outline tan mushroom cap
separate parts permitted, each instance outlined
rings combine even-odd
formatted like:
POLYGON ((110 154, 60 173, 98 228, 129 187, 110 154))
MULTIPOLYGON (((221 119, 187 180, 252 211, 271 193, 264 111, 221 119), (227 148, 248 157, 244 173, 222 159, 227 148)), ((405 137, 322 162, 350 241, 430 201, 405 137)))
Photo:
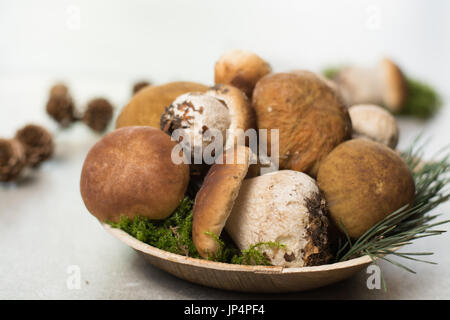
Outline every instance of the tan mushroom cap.
POLYGON ((250 98, 252 94, 254 87, 259 79, 271 72, 271 68, 269 64, 256 54, 252 52, 241 50, 233 50, 224 54, 217 62, 215 66, 215 84, 230 84, 240 89, 250 98))
MULTIPOLYGON (((256 85, 253 96, 253 106, 256 112, 257 122, 257 127, 261 129, 279 129, 279 163, 280 169, 289 169, 307 173, 312 176, 316 175, 320 162, 332 149, 345 140, 351 137, 351 121, 346 108, 338 94, 315 74, 308 71, 296 71, 292 73, 276 73, 265 76, 256 85)), ((272 141, 268 135, 268 151, 272 141)))
POLYGON ((402 108, 406 100, 407 96, 407 89, 406 80, 400 68, 391 60, 385 57, 380 63, 380 68, 384 79, 383 83, 384 85, 382 89, 383 90, 382 94, 383 104, 393 112, 399 112, 402 108))
POLYGON ((192 235, 195 246, 200 255, 204 258, 212 257, 220 247, 212 234, 219 237, 230 214, 242 183, 248 171, 250 153, 249 148, 242 146, 238 146, 234 149, 233 158, 226 151, 222 156, 223 164, 214 164, 209 171, 205 179, 201 188, 196 195, 193 211, 193 231, 192 235))
POLYGON ((89 151, 83 166, 80 184, 81 194, 88 211, 101 221, 118 221, 121 214, 131 218, 138 214, 151 219, 164 219, 172 213, 183 199, 189 180, 189 166, 183 163, 175 164, 171 157, 172 150, 176 143, 166 134, 158 129, 146 126, 135 126, 118 129, 106 135, 89 151))
POLYGON ((225 149, 229 148, 239 143, 238 138, 242 133, 251 128, 255 128, 256 123, 254 110, 253 110, 247 97, 237 88, 231 85, 219 84, 212 87, 205 94, 210 95, 221 101, 227 106, 231 121, 228 130, 228 135, 225 149))
POLYGON ((157 128, 160 126, 160 118, 166 108, 179 96, 184 93, 197 91, 199 92, 203 92, 207 90, 207 86, 192 82, 173 82, 156 86, 146 86, 135 94, 127 105, 122 110, 116 122, 116 128, 119 128, 129 126, 151 126, 157 128))
POLYGON ((399 135, 399 130, 395 119, 390 112, 380 106, 367 104, 360 104, 358 105, 354 105, 349 108, 349 112, 352 122, 353 134, 353 138, 366 138, 386 145, 393 149, 397 146, 399 135))
POLYGON ((317 178, 320 189, 324 192, 329 208, 330 216, 338 227, 344 226, 350 237, 357 238, 387 216, 405 205, 413 203, 415 191, 415 184, 410 170, 405 162, 395 151, 380 143, 364 139, 354 139, 342 143, 330 153, 320 167, 317 178))

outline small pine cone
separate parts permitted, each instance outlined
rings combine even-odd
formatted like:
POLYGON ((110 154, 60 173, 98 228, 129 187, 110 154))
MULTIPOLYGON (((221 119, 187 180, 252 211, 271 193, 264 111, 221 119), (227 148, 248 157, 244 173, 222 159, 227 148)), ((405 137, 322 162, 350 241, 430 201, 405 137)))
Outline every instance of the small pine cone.
POLYGON ((26 164, 26 160, 24 148, 20 142, 14 139, 0 139, 0 182, 7 182, 13 180, 18 177, 21 172, 26 164))
POLYGON ((73 122, 77 120, 75 116, 75 109, 72 97, 69 93, 67 86, 63 84, 55 84, 50 90, 50 94, 49 99, 46 106, 46 110, 49 115, 57 122, 62 126, 67 127, 73 122))
POLYGON ((27 163, 30 167, 36 167, 42 162, 50 158, 53 152, 54 147, 52 135, 44 128, 37 125, 30 124, 17 131, 15 138, 22 144, 25 150, 26 159, 27 163))
POLYGON ((99 133, 101 133, 105 131, 107 127, 113 116, 113 108, 109 101, 103 98, 97 98, 91 100, 88 104, 85 112, 83 118, 83 122, 87 125, 93 130, 99 133))
POLYGON ((133 86, 133 95, 135 94, 142 89, 147 86, 151 84, 150 83, 146 81, 142 81, 135 83, 133 86))

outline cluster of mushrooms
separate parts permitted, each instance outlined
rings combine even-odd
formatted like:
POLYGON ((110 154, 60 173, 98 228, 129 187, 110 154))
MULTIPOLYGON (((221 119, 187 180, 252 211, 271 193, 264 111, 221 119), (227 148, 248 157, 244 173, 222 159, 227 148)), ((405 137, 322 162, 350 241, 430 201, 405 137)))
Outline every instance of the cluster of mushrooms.
POLYGON ((191 82, 175 82, 142 88, 121 111, 116 123, 116 129, 102 138, 89 152, 83 166, 80 185, 82 197, 88 210, 102 222, 117 222, 122 214, 132 219, 137 215, 156 220, 167 218, 178 206, 194 181, 200 185, 194 194, 192 238, 197 250, 204 259, 213 256, 219 249, 217 238, 225 230, 240 250, 244 250, 255 244, 263 242, 279 242, 283 247, 262 247, 263 253, 273 266, 297 267, 325 264, 331 259, 335 230, 345 230, 351 238, 357 238, 389 214, 414 201, 415 187, 413 177, 407 165, 395 150, 398 139, 398 129, 394 117, 385 109, 374 104, 382 99, 394 103, 398 98, 393 94, 399 87, 396 82, 391 89, 381 85, 367 85, 372 90, 381 90, 370 94, 358 91, 355 85, 374 83, 385 74, 401 82, 401 73, 396 72, 394 64, 385 60, 384 68, 376 78, 363 80, 365 76, 376 77, 371 73, 358 73, 359 80, 355 82, 341 78, 331 81, 309 71, 298 70, 275 74, 268 63, 254 53, 236 50, 223 55, 215 66, 215 85, 211 87, 191 82), (234 150, 231 157, 244 154, 245 162, 234 161, 226 151, 215 156, 222 161, 211 164, 175 164, 170 155, 177 144, 170 136, 177 129, 183 130, 191 140, 191 147, 207 147, 211 142, 203 137, 205 128, 227 133, 223 142, 224 150, 234 150), (239 133, 249 129, 279 129, 279 170, 260 175, 259 164, 249 161, 257 155, 244 143, 238 143, 239 133))

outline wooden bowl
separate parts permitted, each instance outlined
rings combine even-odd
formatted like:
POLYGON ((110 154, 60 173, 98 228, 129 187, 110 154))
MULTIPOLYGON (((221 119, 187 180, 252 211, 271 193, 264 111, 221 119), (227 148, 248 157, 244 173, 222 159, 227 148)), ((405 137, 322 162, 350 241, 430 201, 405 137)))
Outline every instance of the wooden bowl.
POLYGON ((138 240, 120 229, 113 228, 106 224, 102 224, 104 228, 111 234, 144 256, 153 265, 182 279, 198 284, 221 289, 244 292, 269 293, 296 292, 322 287, 348 278, 368 266, 372 261, 368 255, 343 262, 319 266, 295 268, 285 268, 277 266, 253 266, 229 264, 187 257, 165 251, 151 246, 138 240))

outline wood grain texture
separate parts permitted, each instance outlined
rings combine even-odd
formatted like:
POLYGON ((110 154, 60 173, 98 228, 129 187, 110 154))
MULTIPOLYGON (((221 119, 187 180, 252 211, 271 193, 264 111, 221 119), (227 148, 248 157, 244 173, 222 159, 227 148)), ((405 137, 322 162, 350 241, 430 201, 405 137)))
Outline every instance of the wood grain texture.
POLYGON ((143 243, 120 229, 113 228, 106 224, 102 224, 104 228, 111 234, 141 254, 153 265, 177 277, 193 283, 220 289, 243 292, 269 293, 297 292, 322 287, 346 279, 368 266, 372 262, 369 257, 365 256, 343 262, 311 267, 289 268, 266 266, 252 266, 228 264, 186 257, 164 251, 143 243))

